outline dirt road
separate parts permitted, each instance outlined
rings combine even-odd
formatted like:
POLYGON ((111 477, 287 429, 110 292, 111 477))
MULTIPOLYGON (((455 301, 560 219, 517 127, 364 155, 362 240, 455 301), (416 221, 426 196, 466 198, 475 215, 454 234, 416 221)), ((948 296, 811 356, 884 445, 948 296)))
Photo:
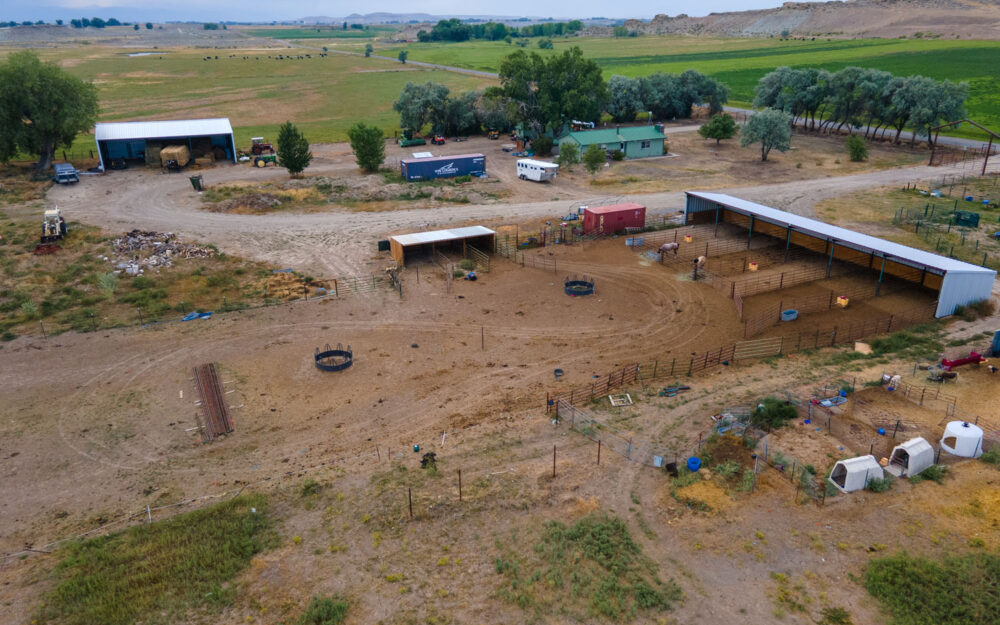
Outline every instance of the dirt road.
MULTIPOLYGON (((509 223, 556 217, 567 213, 576 201, 553 201, 479 205, 456 205, 385 212, 355 212, 348 208, 331 208, 330 212, 247 215, 212 213, 200 209, 201 201, 185 176, 169 175, 147 170, 129 170, 98 177, 85 177, 78 185, 54 188, 48 193, 47 203, 61 207, 71 218, 116 232, 136 228, 175 232, 186 237, 214 243, 228 253, 306 271, 322 277, 348 276, 369 270, 376 255, 376 241, 396 232, 440 228, 472 222, 509 223)), ((917 166, 848 176, 823 178, 759 186, 728 188, 724 192, 803 215, 812 215, 815 202, 841 194, 883 186, 920 182, 962 173, 959 168, 917 166)), ((674 192, 627 196, 647 206, 652 215, 682 210, 684 193, 674 192)), ((218 166, 203 172, 205 185, 223 185, 248 179, 248 167, 218 166)), ((288 179, 284 169, 255 170, 254 178, 264 181, 288 179)), ((310 176, 344 171, 343 164, 321 163, 308 169, 310 176)), ((1000 170, 1000 161, 991 167, 992 171, 1000 170)))

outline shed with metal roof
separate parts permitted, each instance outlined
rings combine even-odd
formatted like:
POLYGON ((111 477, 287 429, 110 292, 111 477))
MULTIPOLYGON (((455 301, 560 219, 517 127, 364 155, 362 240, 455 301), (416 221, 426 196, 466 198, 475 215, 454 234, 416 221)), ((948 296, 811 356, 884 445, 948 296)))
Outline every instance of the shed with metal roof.
POLYGON ((468 256, 470 246, 483 254, 493 253, 495 242, 495 231, 481 226, 465 227, 392 236, 389 238, 391 255, 399 266, 404 266, 407 259, 411 259, 421 255, 428 256, 432 259, 439 252, 460 253, 463 258, 468 256))
POLYGON ((665 135, 661 124, 642 126, 620 126, 613 128, 569 132, 558 141, 560 146, 568 142, 573 142, 578 146, 581 152, 590 146, 595 144, 610 152, 621 149, 626 159, 660 156, 665 155, 665 135))
POLYGON ((228 118, 97 123, 95 127, 95 139, 102 169, 110 168, 113 160, 116 167, 120 163, 136 165, 140 164, 160 166, 159 152, 162 148, 175 145, 186 146, 194 158, 211 156, 212 160, 229 160, 235 163, 237 157, 232 126, 228 118))
POLYGON ((770 237, 787 250, 793 247, 809 250, 827 257, 831 267, 834 260, 851 263, 875 272, 878 276, 877 289, 881 288, 884 277, 893 276, 937 292, 938 301, 935 316, 942 317, 954 314, 956 308, 989 298, 997 272, 992 269, 904 245, 724 194, 701 192, 686 192, 684 224, 710 223, 734 225, 748 229, 748 248, 753 237, 770 237))

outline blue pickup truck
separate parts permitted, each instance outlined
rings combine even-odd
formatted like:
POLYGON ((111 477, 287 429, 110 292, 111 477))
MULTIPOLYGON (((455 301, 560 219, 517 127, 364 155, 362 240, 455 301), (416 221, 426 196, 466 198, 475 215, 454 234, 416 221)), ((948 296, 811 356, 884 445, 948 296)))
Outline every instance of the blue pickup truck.
POLYGON ((77 170, 70 164, 63 163, 54 165, 55 174, 54 177, 55 182, 61 184, 70 184, 79 182, 78 170, 77 170))

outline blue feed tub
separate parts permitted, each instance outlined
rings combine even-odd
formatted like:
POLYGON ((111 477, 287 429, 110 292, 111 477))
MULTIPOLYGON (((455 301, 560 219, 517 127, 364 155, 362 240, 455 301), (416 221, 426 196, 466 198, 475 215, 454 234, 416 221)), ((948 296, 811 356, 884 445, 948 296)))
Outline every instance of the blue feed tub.
POLYGON ((700 468, 701 464, 701 460, 697 457, 689 457, 687 461, 687 468, 692 472, 697 472, 700 468))
POLYGON ((797 319, 798 313, 796 309, 790 309, 781 312, 781 321, 791 321, 797 319))

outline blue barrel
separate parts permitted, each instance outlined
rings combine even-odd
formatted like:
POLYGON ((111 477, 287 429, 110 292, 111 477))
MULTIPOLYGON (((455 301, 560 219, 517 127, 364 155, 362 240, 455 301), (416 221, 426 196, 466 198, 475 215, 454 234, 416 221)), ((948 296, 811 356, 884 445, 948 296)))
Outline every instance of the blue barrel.
POLYGON ((797 319, 798 313, 796 309, 790 309, 781 312, 781 321, 791 321, 797 319))
POLYGON ((878 434, 883 436, 887 433, 886 432, 884 428, 878 428, 877 433, 878 431, 878 434))
POLYGON ((701 464, 701 460, 697 457, 689 457, 687 461, 687 467, 689 471, 693 472, 697 472, 700 468, 701 464))

